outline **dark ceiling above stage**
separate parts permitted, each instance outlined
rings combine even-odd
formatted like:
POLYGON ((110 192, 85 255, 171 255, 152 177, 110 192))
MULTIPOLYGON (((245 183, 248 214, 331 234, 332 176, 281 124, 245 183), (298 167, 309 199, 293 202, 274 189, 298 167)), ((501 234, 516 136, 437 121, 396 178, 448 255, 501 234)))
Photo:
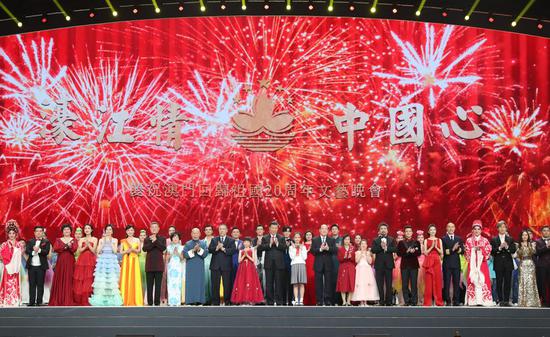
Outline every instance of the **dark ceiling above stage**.
POLYGON ((379 0, 374 15, 369 11, 374 1, 354 0, 334 0, 332 13, 327 10, 330 0, 323 1, 315 0, 246 0, 246 11, 241 8, 241 0, 202 0, 207 9, 202 13, 200 9, 200 0, 157 0, 161 13, 155 13, 153 0, 110 0, 118 15, 114 18, 106 0, 57 0, 70 17, 70 21, 66 21, 65 16, 52 0, 0 0, 0 5, 4 3, 4 9, 0 8, 0 35, 4 35, 55 28, 115 21, 145 19, 163 17, 217 16, 224 15, 299 15, 365 17, 386 18, 435 22, 465 25, 518 32, 546 37, 550 37, 550 0, 480 0, 469 21, 464 20, 465 15, 477 0, 426 0, 420 17, 415 14, 422 0, 405 0, 397 1, 379 0), (514 28, 511 23, 531 1, 532 3, 514 28), (287 1, 292 3, 291 11, 286 9, 287 1), (15 18, 10 18, 5 9, 10 11, 15 18), (89 16, 92 8, 94 13, 93 17, 89 16), (222 11, 221 4, 226 4, 222 11), (18 21, 23 25, 19 28, 18 21), (269 8, 264 8, 267 3, 269 8))

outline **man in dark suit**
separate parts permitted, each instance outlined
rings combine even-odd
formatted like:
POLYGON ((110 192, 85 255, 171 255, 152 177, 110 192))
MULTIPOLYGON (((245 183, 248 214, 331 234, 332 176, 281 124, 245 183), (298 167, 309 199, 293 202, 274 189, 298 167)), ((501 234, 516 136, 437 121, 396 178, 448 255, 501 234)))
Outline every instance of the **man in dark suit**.
POLYGON ((252 240, 252 247, 256 247, 257 255, 257 266, 256 264, 258 274, 262 287, 264 295, 266 291, 265 284, 266 284, 265 280, 264 265, 263 252, 260 247, 262 243, 264 235, 264 230, 263 225, 259 224, 256 227, 256 236, 252 240))
POLYGON ((160 306, 160 297, 162 278, 165 267, 164 256, 164 252, 166 249, 166 238, 158 235, 160 228, 159 224, 156 222, 152 222, 150 226, 151 235, 144 239, 143 249, 146 253, 145 272, 146 272, 147 294, 147 299, 148 305, 160 306))
POLYGON ((44 236, 44 228, 41 226, 34 226, 34 232, 35 238, 29 240, 26 244, 25 254, 28 256, 26 266, 28 270, 29 286, 29 306, 42 305, 44 289, 44 282, 47 269, 49 268, 47 258, 51 248, 51 244, 44 236))
POLYGON ((374 240, 371 249, 372 253, 375 254, 375 276, 379 292, 381 306, 392 306, 392 297, 393 293, 392 288, 392 273, 394 266, 394 261, 393 254, 397 251, 395 238, 388 236, 388 225, 385 223, 380 223, 378 227, 379 236, 374 240))
POLYGON ((280 305, 284 305, 283 295, 284 288, 283 284, 284 278, 284 272, 286 267, 284 259, 285 251, 287 247, 284 237, 278 233, 279 224, 274 220, 269 226, 269 234, 263 237, 260 249, 264 255, 264 267, 266 283, 266 304, 271 305, 275 304, 280 305))
POLYGON ((243 242, 240 238, 241 234, 240 229, 237 227, 233 227, 231 230, 231 236, 234 241, 235 249, 234 253, 232 257, 231 283, 232 284, 234 284, 235 279, 239 266, 239 253, 242 248, 243 250, 243 242))
POLYGON ((537 275, 540 281, 540 295, 542 299, 542 305, 546 307, 550 307, 550 226, 542 226, 541 233, 542 237, 536 241, 536 252, 537 256, 536 265, 536 269, 537 275))
POLYGON ((444 282, 443 295, 444 300, 447 306, 451 305, 456 306, 460 306, 460 277, 461 271, 460 256, 464 251, 464 245, 462 240, 459 236, 455 235, 455 224, 449 222, 446 227, 447 231, 446 235, 442 237, 443 251, 443 278, 444 282), (452 302, 450 295, 450 288, 451 280, 452 278, 453 292, 452 302))
POLYGON ((324 224, 319 228, 320 236, 313 238, 310 252, 315 256, 314 265, 315 277, 316 299, 317 305, 333 305, 332 280, 332 272, 334 268, 333 263, 333 255, 337 253, 335 239, 328 236, 328 225, 324 224))
POLYGON ((507 226, 506 222, 501 220, 497 224, 498 235, 491 240, 492 254, 494 258, 493 263, 493 268, 496 274, 498 301, 500 306, 510 306, 509 299, 510 298, 512 274, 514 267, 512 255, 516 252, 516 246, 513 239, 507 235, 507 226))
POLYGON ((219 236, 212 239, 209 246, 209 251, 212 256, 210 266, 212 286, 212 305, 220 305, 220 279, 222 279, 224 291, 224 303, 229 306, 232 288, 231 280, 232 262, 232 256, 237 251, 234 240, 230 237, 227 236, 227 227, 224 223, 219 226, 219 236))
POLYGON ((401 271, 403 296, 405 305, 410 306, 416 306, 418 302, 418 294, 417 285, 419 264, 418 259, 421 253, 420 243, 412 237, 413 231, 411 226, 404 226, 404 239, 397 244, 397 253, 401 258, 401 262, 400 267, 401 271))

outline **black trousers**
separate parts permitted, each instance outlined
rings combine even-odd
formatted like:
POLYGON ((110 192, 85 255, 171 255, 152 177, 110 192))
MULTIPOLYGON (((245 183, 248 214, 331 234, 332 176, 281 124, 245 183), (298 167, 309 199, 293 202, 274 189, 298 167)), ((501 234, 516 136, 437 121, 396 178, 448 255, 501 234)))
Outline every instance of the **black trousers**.
POLYGON ((266 292, 266 305, 272 305, 275 303, 278 305, 283 305, 283 293, 284 289, 283 282, 284 277, 283 273, 286 271, 283 269, 279 269, 272 268, 268 269, 265 269, 265 273, 266 285, 265 284, 266 292))
POLYGON ((417 305, 418 301, 418 291, 417 287, 418 275, 418 269, 414 268, 406 268, 401 270, 402 284, 402 288, 404 301, 406 305, 417 305))
POLYGON ((512 270, 502 269, 504 270, 495 270, 496 276, 497 288, 497 292, 499 303, 504 302, 509 302, 511 290, 512 270))
POLYGON ((321 271, 315 271, 315 279, 316 297, 316 301, 318 305, 333 305, 332 278, 332 271, 325 268, 321 271))
POLYGON ((36 304, 40 305, 43 301, 44 285, 46 270, 39 266, 29 266, 28 272, 29 282, 29 304, 33 305, 36 304))
POLYGON ((542 305, 546 307, 550 307, 550 294, 549 296, 550 288, 550 268, 546 267, 536 267, 537 278, 540 282, 539 289, 539 294, 542 300, 542 305))
POLYGON ((451 281, 452 279, 453 290, 452 305, 459 305, 460 301, 460 272, 461 274, 460 268, 443 268, 443 279, 444 283, 443 292, 443 298, 446 303, 451 303, 450 293, 450 289, 451 281))
POLYGON ((392 286, 392 269, 385 268, 387 269, 376 269, 375 275, 380 297, 380 304, 384 304, 388 306, 392 306, 392 299, 393 295, 392 286), (383 289, 385 285, 385 290, 383 289))
POLYGON ((146 272, 147 294, 147 299, 148 305, 152 305, 159 306, 160 304, 160 297, 161 287, 162 281, 163 271, 157 271, 153 272, 146 272), (154 293, 154 298, 153 296, 154 293))
POLYGON ((231 271, 211 270, 212 294, 212 305, 220 305, 220 281, 224 282, 223 283, 224 293, 224 303, 229 306, 232 288, 231 277, 231 271))

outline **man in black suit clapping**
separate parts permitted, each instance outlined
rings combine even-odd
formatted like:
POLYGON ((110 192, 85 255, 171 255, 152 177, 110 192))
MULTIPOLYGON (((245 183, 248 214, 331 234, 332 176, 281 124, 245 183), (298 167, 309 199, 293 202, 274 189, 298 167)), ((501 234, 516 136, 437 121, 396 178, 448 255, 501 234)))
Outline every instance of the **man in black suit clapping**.
POLYGON ((212 256, 210 265, 212 286, 212 305, 220 305, 220 279, 222 279, 224 291, 224 303, 229 306, 232 287, 231 280, 232 262, 233 264, 232 256, 236 251, 236 247, 233 239, 227 236, 227 227, 224 223, 219 226, 219 236, 212 239, 209 246, 209 252, 212 256))
POLYGON ((507 235, 507 226, 506 222, 501 220, 497 224, 498 235, 491 240, 492 249, 491 253, 494 257, 493 266, 496 276, 498 300, 500 306, 510 306, 509 300, 511 289, 511 285, 512 273, 514 269, 512 254, 515 254, 517 248, 512 238, 507 235))
POLYGON ((315 279, 316 297, 317 305, 333 305, 332 282, 333 259, 333 255, 337 253, 335 239, 328 236, 328 225, 324 224, 319 228, 320 236, 313 239, 310 251, 315 257, 314 263, 315 279))
POLYGON ((443 259, 443 278, 444 282, 443 295, 446 305, 460 306, 460 277, 461 271, 460 256, 464 251, 464 245, 462 240, 459 236, 455 235, 455 225, 452 223, 448 223, 446 228, 448 233, 442 238, 443 250, 444 254, 443 259), (451 280, 452 278, 453 292, 453 297, 451 302, 450 291, 451 280))
POLYGON ((375 255, 375 276, 379 292, 381 306, 392 306, 392 272, 394 268, 394 259, 393 254, 397 251, 395 238, 388 236, 388 225, 385 223, 380 223, 378 227, 379 235, 373 242, 371 250, 375 255))
POLYGON ((41 226, 35 226, 34 231, 35 238, 32 239, 27 242, 25 252, 28 258, 26 265, 28 270, 29 286, 29 306, 42 305, 43 299, 45 275, 47 270, 49 267, 47 259, 51 246, 50 242, 44 237, 44 228, 41 226))
POLYGON ((263 237, 260 249, 264 255, 264 266, 266 282, 266 305, 284 305, 283 296, 283 292, 285 288, 283 284, 285 267, 284 255, 287 247, 284 237, 278 233, 279 224, 275 221, 272 221, 269 226, 269 233, 263 237))

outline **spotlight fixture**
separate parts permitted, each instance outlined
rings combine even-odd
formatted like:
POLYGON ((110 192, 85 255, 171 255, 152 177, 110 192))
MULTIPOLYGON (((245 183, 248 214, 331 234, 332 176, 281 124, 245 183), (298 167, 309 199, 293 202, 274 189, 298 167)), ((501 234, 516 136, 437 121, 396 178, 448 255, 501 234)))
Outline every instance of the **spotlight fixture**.
POLYGON ((71 17, 70 16, 66 11, 61 5, 58 0, 53 0, 53 1, 56 6, 61 12, 65 17, 66 22, 67 21, 70 21, 71 17))
POLYGON ((291 0, 286 0, 286 10, 289 11, 292 9, 291 2, 291 0))
MULTIPOLYGON (((111 10, 111 12, 113 16, 113 17, 117 17, 118 15, 118 13, 116 9, 112 4, 110 0, 105 0, 106 3, 111 10)), ((134 12, 137 13, 137 12, 138 11, 134 12)))
POLYGON ((534 0, 529 0, 529 1, 517 16, 511 23, 512 27, 515 27, 519 21, 529 9, 533 4, 536 1, 534 0))
POLYGON ((266 0, 264 2, 264 9, 267 10, 268 10, 270 6, 269 7, 269 2, 270 1, 266 0))
POLYGON ((134 14, 137 14, 139 11, 137 7, 135 7, 132 9, 132 13, 134 14))
POLYGON ((241 0, 242 5, 241 8, 243 11, 247 9, 246 2, 246 0, 241 0))
POLYGON ((11 11, 4 5, 2 1, 0 1, 0 8, 9 16, 11 20, 15 22, 17 26, 21 28, 23 25, 23 23, 15 17, 11 11))
POLYGON ((538 29, 541 30, 543 29, 543 25, 541 20, 539 20, 537 26, 538 29))
POLYGON ((178 7, 178 9, 181 13, 184 9, 183 3, 180 3, 178 7))
POLYGON ((421 12, 425 4, 426 0, 421 0, 421 1, 418 8, 417 9, 415 13, 416 16, 420 16, 421 14, 421 12))
POLYGON ((464 18, 467 22, 471 17, 471 16, 475 10, 478 5, 480 1, 481 0, 475 0, 471 7, 465 16, 464 18))
POLYGON ((89 13, 88 14, 89 18, 94 18, 96 14, 95 13, 94 9, 90 9, 89 13))
POLYGON ((333 6, 334 0, 329 0, 329 4, 328 8, 327 8, 329 12, 332 12, 334 8, 333 6))
POLYGON ((355 9, 354 5, 352 4, 350 4, 349 9, 350 11, 354 11, 355 9))
POLYGON ((314 1, 310 0, 309 1, 308 9, 311 11, 314 9, 313 2, 314 1))
POLYGON ((376 8, 378 1, 379 0, 374 0, 374 1, 370 9, 370 11, 373 15, 376 11, 376 8))
POLYGON ((392 11, 395 15, 398 11, 397 6, 395 6, 392 8, 392 11))
POLYGON ((156 14, 160 13, 161 10, 156 0, 152 0, 152 3, 154 7, 155 13, 158 13, 156 14))
POLYGON ((47 18, 46 14, 43 14, 41 18, 41 22, 45 24, 46 22, 47 24, 47 18))
MULTIPOLYGON (((221 10, 225 10, 226 9, 226 5, 225 0, 221 0, 221 4, 220 6, 221 10)), ((202 10, 202 5, 203 7, 202 3, 202 0, 201 1, 201 12, 202 10)))
POLYGON ((493 13, 489 13, 488 17, 488 21, 491 23, 493 23, 495 20, 492 14, 493 13))

